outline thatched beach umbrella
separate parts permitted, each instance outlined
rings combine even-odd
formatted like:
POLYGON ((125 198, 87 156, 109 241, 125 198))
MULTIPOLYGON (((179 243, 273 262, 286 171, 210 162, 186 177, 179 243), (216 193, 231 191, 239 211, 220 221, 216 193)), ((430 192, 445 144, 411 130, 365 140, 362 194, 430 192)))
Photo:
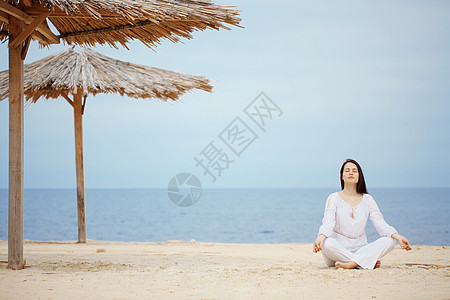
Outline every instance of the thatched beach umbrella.
MULTIPOLYGON (((200 89, 211 92, 212 87, 206 77, 195 75, 188 75, 158 68, 145 66, 113 59, 87 48, 77 51, 74 46, 59 53, 51 55, 24 66, 24 93, 28 102, 35 102, 42 97, 46 99, 64 97, 73 107, 73 102, 68 95, 79 95, 85 98, 90 94, 95 95, 99 93, 116 93, 134 98, 156 98, 164 101, 171 100, 177 100, 184 93, 193 89, 200 89)), ((8 71, 2 71, 0 75, 0 101, 9 98, 8 77, 8 71)))
MULTIPOLYGON (((139 65, 121 61, 102 55, 92 50, 86 49, 80 52, 71 48, 24 66, 24 94, 29 102, 35 102, 41 98, 54 98, 63 97, 73 107, 74 113, 75 144, 77 190, 78 234, 78 242, 86 242, 85 205, 84 168, 82 128, 82 118, 88 94, 109 93, 117 93, 135 98, 154 98, 164 100, 176 100, 184 93, 193 89, 200 89, 211 92, 212 88, 207 78, 200 76, 192 76, 166 70, 139 65)), ((8 71, 0 72, 0 101, 8 98, 9 94, 8 79, 8 71)))
POLYGON ((232 9, 215 5, 210 0, 0 0, 0 42, 8 37, 9 57, 9 199, 8 234, 8 266, 13 269, 23 269, 23 168, 24 150, 23 127, 23 64, 31 39, 37 40, 42 45, 59 43, 61 39, 66 43, 83 45, 108 44, 115 47, 119 44, 125 46, 133 39, 139 40, 149 47, 154 47, 163 37, 175 42, 181 37, 191 38, 191 32, 197 30, 227 28, 226 24, 239 26, 238 12, 232 9), (51 31, 48 22, 52 23, 58 32, 57 34, 51 31))

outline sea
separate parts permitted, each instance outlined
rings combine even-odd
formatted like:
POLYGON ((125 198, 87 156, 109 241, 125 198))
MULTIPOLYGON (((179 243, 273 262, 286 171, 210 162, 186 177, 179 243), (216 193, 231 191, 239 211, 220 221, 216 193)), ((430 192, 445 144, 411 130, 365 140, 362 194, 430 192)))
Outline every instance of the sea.
MULTIPOLYGON (((86 189, 86 216, 87 238, 92 240, 138 242, 161 242, 172 240, 229 243, 313 243, 316 237, 322 221, 327 196, 337 190, 325 189, 203 189, 199 200, 190 207, 179 207, 170 200, 166 189, 86 189)), ((400 234, 408 238, 411 244, 450 246, 450 213, 450 188, 375 188, 368 191, 376 201, 387 223, 395 227, 400 234)), ((77 241, 77 210, 76 189, 25 189, 24 194, 24 239, 39 241, 77 241)), ((8 189, 0 189, 0 240, 8 240, 8 189)), ((369 218, 366 230, 369 243, 380 237, 369 218)))

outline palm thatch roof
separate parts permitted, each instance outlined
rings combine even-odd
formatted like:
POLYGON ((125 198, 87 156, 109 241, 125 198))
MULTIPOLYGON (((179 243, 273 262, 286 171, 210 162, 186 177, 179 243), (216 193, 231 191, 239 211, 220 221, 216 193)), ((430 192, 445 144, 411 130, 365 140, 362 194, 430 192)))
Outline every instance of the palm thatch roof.
MULTIPOLYGON (((96 44, 123 45, 126 49, 128 43, 135 38, 151 48, 157 45, 164 37, 176 43, 181 38, 192 38, 191 32, 198 30, 227 28, 228 25, 239 26, 240 19, 236 10, 215 4, 209 0, 0 0, 0 42, 8 40, 11 81, 8 88, 10 122, 9 137, 9 178, 15 179, 9 181, 9 208, 8 267, 21 270, 24 266, 23 259, 23 178, 24 171, 23 162, 24 153, 23 122, 23 61, 27 54, 31 39, 37 40, 41 45, 57 44, 62 40, 68 44, 92 46, 96 44), (49 21, 53 24, 58 33, 51 31, 49 21)), ((77 79, 64 67, 58 74, 68 74, 69 91, 73 93, 75 84, 78 91, 72 103, 67 93, 61 94, 74 107, 76 145, 82 145, 82 127, 81 116, 85 101, 80 107, 82 84, 90 88, 95 93, 101 91, 101 87, 109 87, 107 77, 96 73, 105 83, 89 84, 92 78, 82 76, 77 79)), ((77 170, 77 200, 79 231, 79 242, 86 242, 84 191, 82 148, 77 146, 76 152, 77 170)), ((126 86, 116 87, 114 91, 125 94, 146 96, 157 95, 171 99, 187 88, 181 84, 172 84, 172 88, 164 89, 158 82, 153 88, 131 88, 126 86)), ((58 81, 55 77, 52 82, 43 80, 42 86, 29 96, 35 102, 46 89, 52 98, 58 96, 51 87, 58 81)), ((94 77, 94 72, 88 68, 81 68, 74 73, 87 72, 94 77)), ((3 98, 6 94, 3 85, 3 98)), ((64 75, 59 78, 64 81, 64 75)))
MULTIPOLYGON (((184 93, 193 89, 200 89, 211 92, 212 87, 204 76, 193 76, 171 71, 120 61, 100 54, 90 49, 85 49, 77 52, 73 47, 24 66, 24 94, 29 101, 36 102, 40 97, 51 98, 65 97, 70 94, 76 94, 78 89, 82 89, 84 95, 102 93, 116 93, 136 98, 156 98, 164 100, 176 100, 184 93)), ((9 97, 9 71, 2 71, 0 75, 0 101, 9 97)))
POLYGON ((161 38, 166 38, 174 42, 178 42, 180 38, 192 38, 191 33, 195 30, 216 29, 228 29, 228 25, 239 26, 241 19, 237 16, 240 12, 230 7, 215 5, 211 0, 0 0, 0 40, 6 40, 9 31, 8 22, 8 14, 16 17, 29 24, 35 20, 38 25, 31 37, 44 45, 56 43, 61 39, 69 45, 74 44, 93 46, 97 43, 110 45, 117 48, 117 44, 124 46, 133 39, 138 39, 146 45, 151 48, 160 43, 161 38), (59 33, 59 35, 54 35, 49 28, 47 20, 51 22, 59 33), (42 24, 36 20, 40 18, 44 19, 42 24))

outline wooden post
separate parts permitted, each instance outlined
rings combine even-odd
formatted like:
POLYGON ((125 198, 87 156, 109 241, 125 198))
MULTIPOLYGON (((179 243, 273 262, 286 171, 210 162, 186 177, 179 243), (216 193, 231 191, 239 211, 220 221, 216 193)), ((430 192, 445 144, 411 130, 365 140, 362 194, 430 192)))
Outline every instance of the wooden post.
POLYGON ((74 96, 73 104, 74 112, 75 147, 76 168, 77 190, 77 202, 78 224, 78 243, 86 243, 86 233, 85 210, 85 198, 84 175, 83 148, 82 118, 82 94, 83 92, 81 88, 78 88, 77 92, 74 96))
MULTIPOLYGON (((21 54, 23 46, 9 47, 9 206, 8 229, 8 267, 15 270, 23 269, 24 265, 23 252, 23 206, 24 184, 24 103, 23 80, 24 65, 21 54)), ((9 19, 9 41, 13 41, 15 37, 21 33, 24 26, 23 21, 10 16, 9 19)))

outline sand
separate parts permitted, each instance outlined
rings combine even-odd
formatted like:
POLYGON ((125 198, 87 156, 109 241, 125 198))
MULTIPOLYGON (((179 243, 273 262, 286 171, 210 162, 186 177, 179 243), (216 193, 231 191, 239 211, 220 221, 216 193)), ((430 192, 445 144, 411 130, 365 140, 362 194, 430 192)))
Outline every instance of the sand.
POLYGON ((36 242, 26 241, 24 245, 25 269, 16 272, 7 268, 7 241, 0 241, 0 299, 138 299, 339 299, 355 298, 360 299, 450 299, 450 246, 413 245, 411 251, 402 250, 398 244, 394 250, 382 259, 381 268, 373 270, 348 270, 325 267, 321 253, 312 253, 312 244, 230 244, 178 241, 171 241, 160 243, 134 243, 89 241, 86 245, 73 242, 36 242))

